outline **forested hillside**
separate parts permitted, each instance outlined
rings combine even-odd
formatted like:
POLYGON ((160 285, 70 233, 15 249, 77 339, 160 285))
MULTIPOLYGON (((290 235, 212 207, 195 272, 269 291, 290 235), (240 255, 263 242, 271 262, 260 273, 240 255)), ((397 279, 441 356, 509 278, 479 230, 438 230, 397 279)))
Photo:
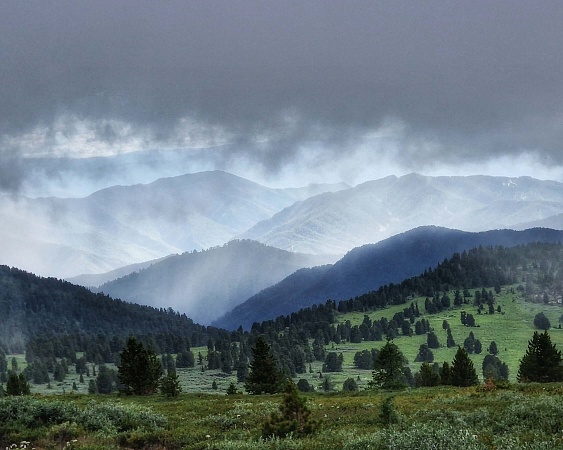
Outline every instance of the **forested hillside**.
POLYGON ((165 259, 139 271, 102 285, 97 289, 111 296, 140 304, 166 308, 170 307, 187 315, 195 321, 202 324, 208 324, 261 290, 281 280, 301 268, 314 266, 334 261, 334 258, 294 253, 272 247, 251 240, 235 240, 223 245, 199 252, 189 252, 179 255, 173 255, 165 259))
POLYGON ((408 278, 419 274, 457 253, 482 245, 487 246, 501 245, 507 247, 534 242, 563 242, 563 231, 540 228, 530 229, 522 231, 500 230, 473 233, 431 226, 417 228, 377 243, 355 248, 333 265, 311 269, 305 269, 291 275, 279 283, 260 292, 235 308, 223 317, 212 324, 218 327, 236 330, 240 325, 248 329, 253 323, 274 318, 280 315, 285 315, 328 299, 339 301, 360 295, 391 283, 399 283, 408 278))
POLYGON ((184 336, 200 335, 207 336, 208 329, 196 324, 189 318, 174 311, 133 304, 111 298, 102 294, 94 294, 85 288, 53 278, 43 278, 15 268, 0 265, 0 307, 2 322, 0 329, 0 342, 13 352, 22 352, 25 344, 30 338, 41 335, 57 335, 84 334, 114 336, 127 336, 131 334, 158 334, 184 336))
MULTIPOLYGON (((206 346, 205 358, 200 357, 201 371, 215 369, 244 378, 251 355, 250 350, 261 334, 270 344, 280 368, 289 376, 307 375, 312 364, 322 364, 329 368, 330 345, 362 343, 367 347, 377 348, 385 338, 395 339, 399 346, 404 342, 416 342, 415 336, 425 336, 432 331, 428 318, 435 322, 435 314, 445 314, 462 320, 470 332, 481 317, 498 324, 497 331, 500 340, 505 313, 498 308, 497 297, 513 291, 512 300, 559 309, 563 300, 563 244, 535 243, 515 247, 481 247, 455 254, 435 268, 397 284, 386 285, 376 290, 338 303, 332 300, 271 320, 253 324, 251 331, 228 332, 194 325, 190 319, 173 312, 125 304, 54 279, 42 279, 15 269, 2 268, 2 309, 7 311, 3 333, 4 344, 15 343, 12 336, 20 333, 19 343, 27 339, 27 353, 38 359, 68 356, 71 360, 76 351, 84 351, 88 362, 114 363, 127 334, 136 334, 163 353, 179 353, 189 351, 191 346, 206 346), (384 312, 389 309, 396 312, 388 318, 384 312), (364 321, 355 322, 351 317, 359 315, 364 321)), ((516 318, 526 337, 517 341, 509 339, 497 342, 504 352, 522 355, 535 318, 529 311, 526 316, 516 318)))

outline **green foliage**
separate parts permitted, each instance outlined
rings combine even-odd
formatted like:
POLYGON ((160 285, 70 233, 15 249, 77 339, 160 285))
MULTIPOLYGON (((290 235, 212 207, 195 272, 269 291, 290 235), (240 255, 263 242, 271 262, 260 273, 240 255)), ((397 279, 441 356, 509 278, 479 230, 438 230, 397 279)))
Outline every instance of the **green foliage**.
POLYGON ((23 373, 19 374, 19 375, 14 372, 10 372, 7 381, 6 386, 6 390, 5 394, 9 396, 17 396, 30 395, 30 387, 28 382, 23 373))
POLYGON ((334 352, 329 352, 326 357, 325 362, 323 365, 322 370, 324 372, 341 372, 342 370, 343 357, 342 353, 338 354, 334 352))
POLYGON ((491 379, 496 381, 501 380, 508 380, 509 372, 508 366, 504 363, 496 356, 490 354, 485 356, 483 360, 482 367, 483 379, 491 379))
POLYGON ((436 386, 440 384, 440 374, 434 371, 432 367, 427 362, 423 362, 419 372, 415 374, 415 383, 416 387, 429 387, 436 386))
POLYGON ((96 393, 103 394, 110 394, 114 391, 115 387, 114 378, 114 372, 104 365, 100 365, 97 376, 95 381, 96 387, 96 393))
POLYGON ((228 395, 234 395, 238 394, 238 392, 236 386, 233 382, 231 382, 228 387, 226 393, 228 395))
POLYGON ((250 365, 250 370, 245 382, 245 389, 252 394, 263 394, 261 393, 271 394, 279 392, 282 379, 269 345, 261 335, 256 339, 256 343, 252 350, 253 359, 250 365))
POLYGON ((343 384, 343 391, 346 392, 354 392, 358 391, 358 387, 357 383, 355 379, 350 377, 345 380, 343 384))
POLYGON ((406 386, 404 377, 405 373, 404 357, 397 345, 396 346, 389 338, 386 344, 380 350, 374 364, 374 370, 372 374, 372 380, 369 385, 372 387, 380 387, 386 389, 400 389, 406 386))
POLYGON ((549 320, 545 315, 544 312, 540 312, 534 316, 534 326, 539 329, 542 330, 547 330, 551 328, 551 324, 549 320))
POLYGON ((178 397, 182 390, 179 382, 179 378, 175 370, 168 370, 167 375, 162 378, 160 382, 160 390, 163 395, 170 398, 174 398, 178 397))
POLYGON ((122 387, 120 389, 128 395, 146 395, 154 393, 158 389, 159 383, 162 373, 161 365, 155 353, 150 347, 145 349, 142 343, 138 342, 134 337, 130 337, 127 342, 126 348, 121 352, 121 361, 118 372, 118 377, 122 387))
POLYGON ((278 437, 283 438, 290 436, 293 438, 300 438, 312 434, 318 427, 318 422, 310 418, 311 413, 306 404, 306 399, 300 396, 295 385, 291 380, 287 380, 283 399, 279 413, 273 413, 268 421, 262 427, 262 438, 278 437))
POLYGON ((433 352, 432 352, 427 344, 421 344, 417 355, 415 359, 416 362, 425 362, 429 363, 434 361, 434 357, 433 352))
POLYGON ((518 382, 554 382, 563 381, 563 368, 561 351, 557 350, 555 344, 552 344, 551 339, 547 331, 542 333, 534 332, 532 339, 529 341, 528 348, 525 355, 521 360, 517 377, 518 382))
POLYGON ((305 379, 300 379, 297 383, 297 385, 296 385, 300 392, 310 392, 314 391, 314 386, 313 386, 305 379))
POLYGON ((381 422, 384 426, 389 426, 395 424, 399 422, 399 416, 396 410, 394 403, 394 397, 389 396, 384 399, 381 405, 379 418, 381 422))
POLYGON ((451 366, 451 381, 453 386, 465 387, 475 385, 479 382, 477 374, 473 364, 467 352, 464 348, 458 347, 458 351, 457 351, 451 366))

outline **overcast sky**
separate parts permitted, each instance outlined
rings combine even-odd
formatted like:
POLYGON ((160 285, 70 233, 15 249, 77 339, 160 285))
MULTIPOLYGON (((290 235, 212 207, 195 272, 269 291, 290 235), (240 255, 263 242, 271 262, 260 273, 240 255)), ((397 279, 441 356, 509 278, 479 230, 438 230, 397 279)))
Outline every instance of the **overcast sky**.
MULTIPOLYGON (((106 156, 142 150, 150 162, 172 150, 208 148, 189 169, 220 168, 272 185, 342 180, 352 184, 371 178, 415 171, 431 175, 478 173, 531 176, 563 182, 563 2, 559 1, 291 1, 5 1, 0 2, 0 190, 22 190, 45 174, 57 180, 71 175, 66 160, 53 160, 42 173, 30 169, 25 158, 106 156)), ((101 178, 99 171, 81 174, 82 180, 101 178)), ((123 180, 130 180, 122 166, 123 180)), ((143 172, 142 163, 133 170, 143 172)))

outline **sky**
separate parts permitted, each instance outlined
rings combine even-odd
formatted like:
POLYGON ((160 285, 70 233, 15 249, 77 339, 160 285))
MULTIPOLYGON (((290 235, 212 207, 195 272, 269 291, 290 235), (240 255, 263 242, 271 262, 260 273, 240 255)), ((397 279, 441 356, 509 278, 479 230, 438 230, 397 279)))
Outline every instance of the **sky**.
POLYGON ((415 172, 431 175, 487 174, 509 176, 525 175, 563 182, 563 3, 559 1, 302 1, 109 1, 81 2, 60 0, 25 1, 3 0, 0 9, 0 191, 30 195, 83 195, 105 185, 152 181, 160 176, 214 169, 226 170, 270 186, 299 185, 323 181, 355 184, 370 179, 415 172))

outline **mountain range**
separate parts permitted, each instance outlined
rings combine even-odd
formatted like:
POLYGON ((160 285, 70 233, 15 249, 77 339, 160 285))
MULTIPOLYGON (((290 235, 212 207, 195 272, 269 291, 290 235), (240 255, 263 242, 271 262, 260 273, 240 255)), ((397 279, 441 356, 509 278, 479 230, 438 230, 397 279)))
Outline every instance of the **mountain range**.
POLYGON ((242 237, 256 240, 275 247, 307 253, 330 254, 343 254, 355 247, 375 242, 423 225, 434 225, 469 231, 482 231, 518 227, 525 223, 545 220, 563 213, 563 184, 552 181, 542 181, 527 177, 512 178, 485 176, 451 177, 430 177, 417 174, 411 174, 400 177, 392 176, 361 184, 353 188, 331 193, 324 193, 294 204, 252 227, 242 237))
POLYGON ((334 262, 334 258, 315 255, 304 255, 266 246, 255 241, 243 240, 234 240, 224 245, 199 252, 192 252, 170 256, 145 268, 115 280, 103 284, 96 289, 115 298, 160 308, 172 308, 185 314, 198 323, 207 325, 250 297, 265 288, 280 281, 300 268, 315 266, 329 262, 334 262))
POLYGON ((331 300, 346 300, 377 289, 383 285, 400 282, 406 279, 420 274, 453 255, 480 246, 500 246, 509 247, 534 242, 563 242, 563 231, 539 228, 521 231, 507 230, 496 230, 484 232, 467 232, 426 225, 384 240, 376 244, 362 246, 354 249, 333 265, 300 270, 273 286, 267 288, 245 301, 221 318, 213 322, 214 326, 229 329, 235 329, 241 326, 248 329, 254 323, 289 314, 305 307, 331 300))
POLYGON ((84 274, 95 274, 185 251, 200 250, 226 243, 252 226, 295 202, 327 190, 347 188, 345 184, 327 185, 315 185, 294 189, 272 189, 222 171, 212 171, 161 179, 152 183, 129 186, 116 186, 101 190, 83 198, 31 198, 12 196, 0 196, 0 219, 4 224, 0 238, 0 263, 16 266, 39 274, 66 278, 84 274))

